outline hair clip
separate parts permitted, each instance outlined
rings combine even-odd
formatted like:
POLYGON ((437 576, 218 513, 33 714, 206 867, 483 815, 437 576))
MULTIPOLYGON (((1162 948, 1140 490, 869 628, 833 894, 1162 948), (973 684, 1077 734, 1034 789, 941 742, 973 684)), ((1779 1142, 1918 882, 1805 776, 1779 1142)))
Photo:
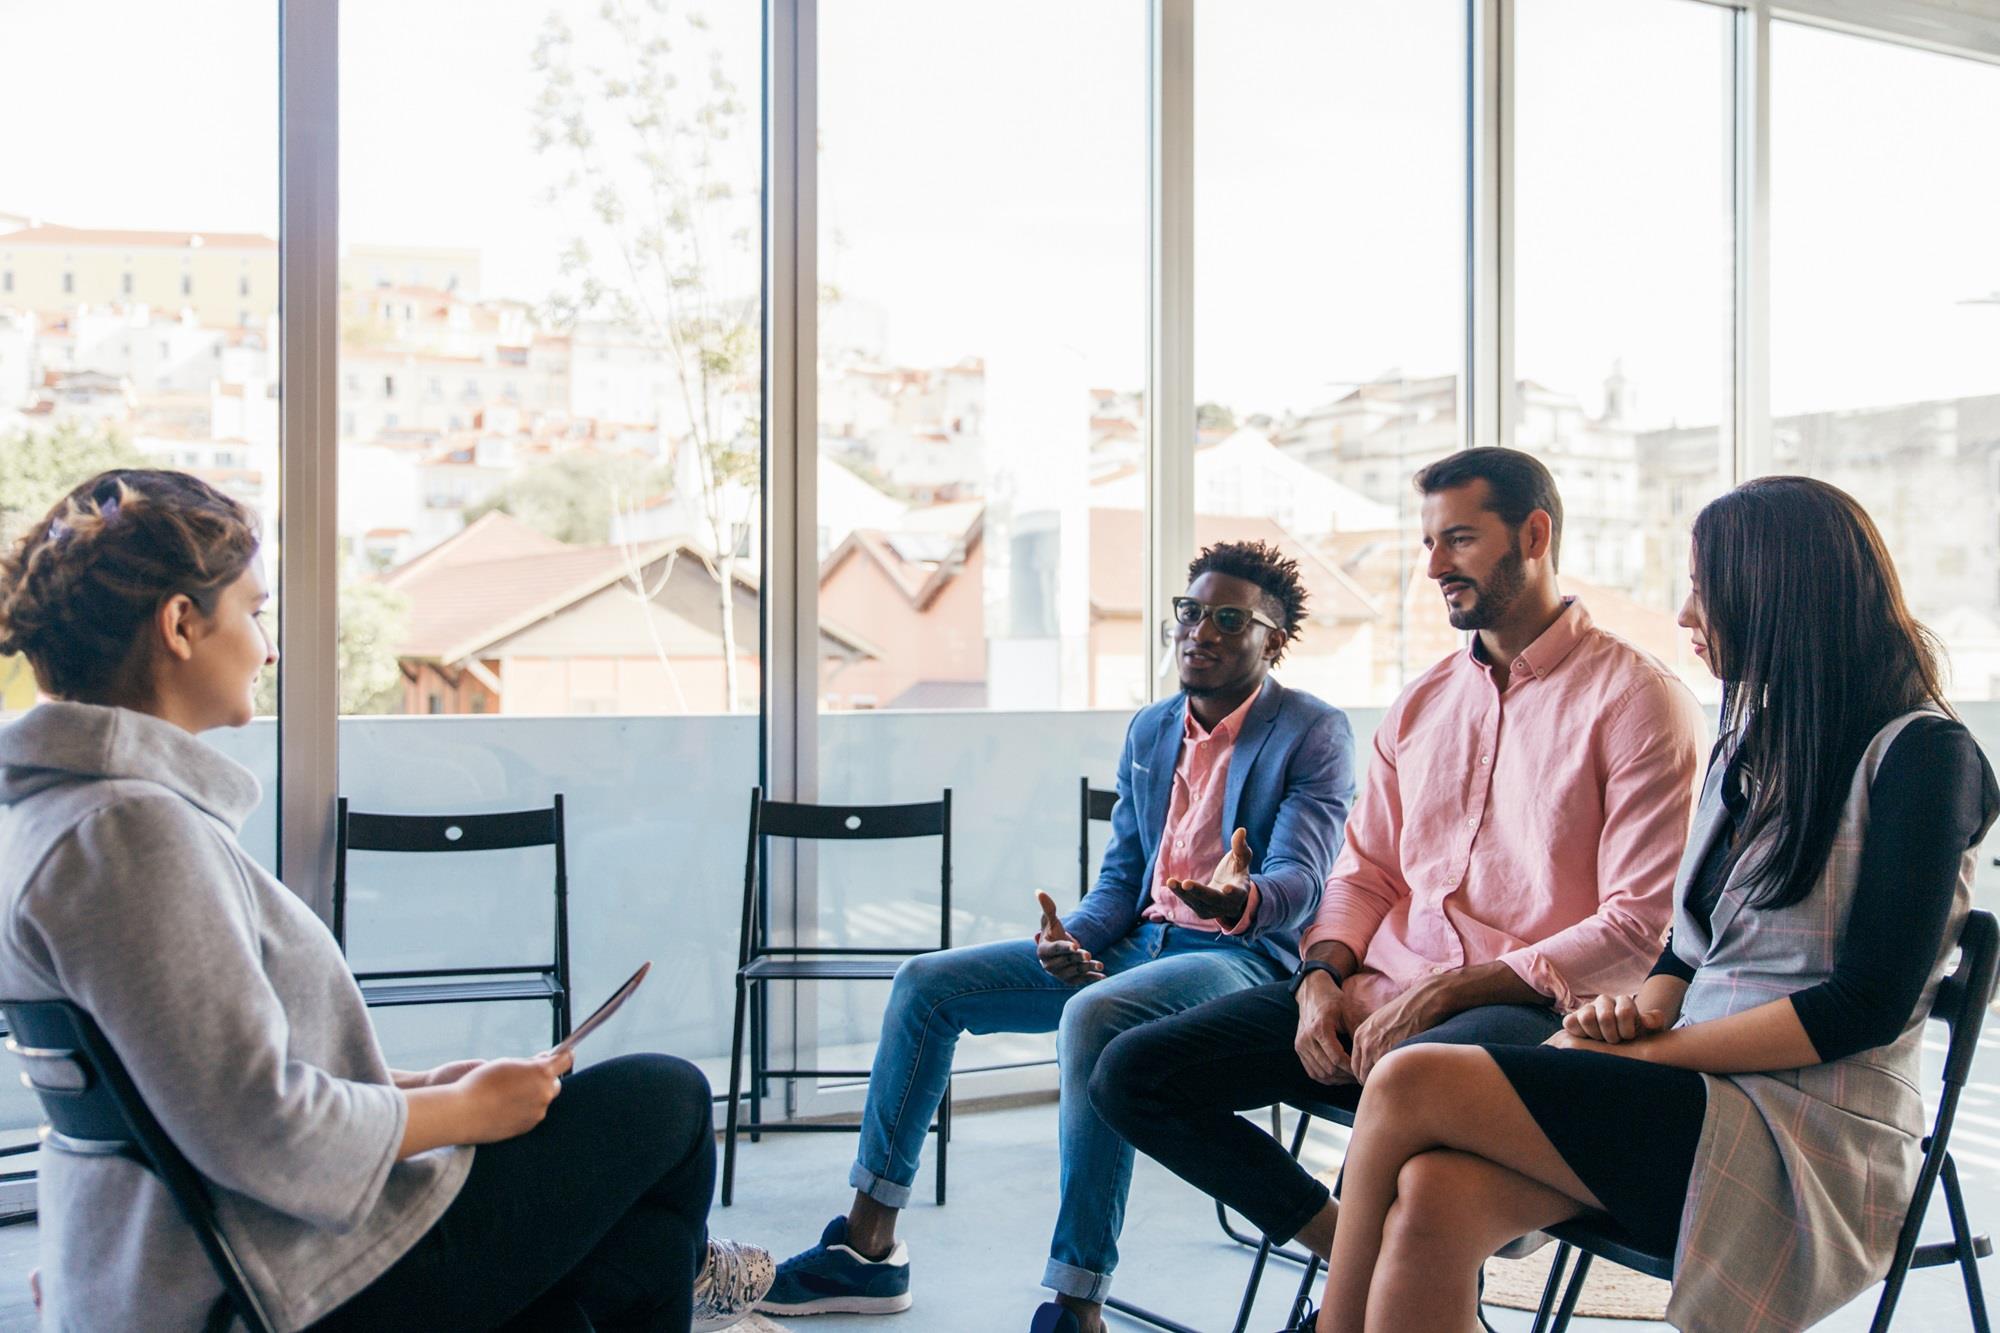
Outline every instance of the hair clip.
POLYGON ((52 522, 48 531, 48 540, 52 542, 60 541, 69 536, 71 530, 67 524, 60 519, 56 519, 52 522))
POLYGON ((118 496, 115 492, 97 504, 100 518, 107 524, 116 518, 119 512, 119 501, 118 496))

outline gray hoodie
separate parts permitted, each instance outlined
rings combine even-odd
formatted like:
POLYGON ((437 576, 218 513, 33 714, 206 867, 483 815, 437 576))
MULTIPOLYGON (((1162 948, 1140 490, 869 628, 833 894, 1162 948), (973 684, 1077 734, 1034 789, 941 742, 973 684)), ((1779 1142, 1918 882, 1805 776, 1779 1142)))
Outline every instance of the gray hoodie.
MULTIPOLYGON (((175 726, 130 710, 47 702, 0 729, 0 998, 68 998, 90 1013, 107 1035, 165 1130, 215 1189, 221 1221, 279 1329, 298 1330, 332 1310, 380 1275, 438 1219, 465 1181, 473 1150, 453 1147, 395 1161, 407 1118, 342 955, 317 916, 242 851, 235 834, 260 797, 249 772, 175 726)), ((197 1329, 220 1290, 195 1240, 152 1174, 123 1159, 43 1153, 40 1194, 45 1326, 56 1330, 197 1329)))

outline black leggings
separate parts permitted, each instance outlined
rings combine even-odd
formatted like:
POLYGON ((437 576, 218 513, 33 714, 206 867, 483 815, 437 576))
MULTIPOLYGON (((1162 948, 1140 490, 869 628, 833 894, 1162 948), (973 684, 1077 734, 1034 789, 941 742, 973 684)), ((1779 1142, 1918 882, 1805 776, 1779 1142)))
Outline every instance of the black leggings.
POLYGON ((540 1126, 515 1139, 479 1147, 462 1190, 433 1227, 381 1277, 313 1327, 314 1333, 357 1333, 388 1328, 642 1331, 684 1333, 691 1323, 691 1292, 707 1249, 706 1223, 715 1171, 710 1089, 699 1069, 663 1054, 617 1057, 570 1075, 540 1126))

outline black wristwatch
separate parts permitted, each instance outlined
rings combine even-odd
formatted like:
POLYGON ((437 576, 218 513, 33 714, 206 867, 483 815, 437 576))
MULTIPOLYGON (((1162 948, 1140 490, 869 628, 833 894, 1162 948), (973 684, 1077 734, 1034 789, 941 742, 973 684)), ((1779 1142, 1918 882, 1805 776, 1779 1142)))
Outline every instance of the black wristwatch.
POLYGON ((1309 973, 1316 971, 1324 972, 1332 978, 1337 987, 1343 985, 1346 979, 1338 969, 1328 962, 1308 959, 1302 962, 1289 983, 1289 991, 1295 998, 1309 973))

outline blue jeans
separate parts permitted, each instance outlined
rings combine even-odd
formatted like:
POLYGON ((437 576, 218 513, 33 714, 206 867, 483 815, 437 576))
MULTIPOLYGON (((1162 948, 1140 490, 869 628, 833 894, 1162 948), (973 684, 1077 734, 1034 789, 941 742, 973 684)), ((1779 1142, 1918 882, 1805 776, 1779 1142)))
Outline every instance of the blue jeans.
POLYGON ((1043 1285, 1068 1295, 1101 1302, 1109 1290, 1134 1157, 1132 1148, 1099 1118, 1087 1093, 1098 1056, 1114 1037, 1141 1024, 1284 976, 1283 965, 1244 939, 1158 923, 1143 923, 1127 937, 1097 955, 1107 979, 1079 988, 1058 981, 1041 967, 1032 940, 1007 941, 922 955, 905 962, 895 979, 869 1084, 857 1158, 849 1183, 892 1209, 907 1207, 927 1132, 944 1093, 959 1033, 1057 1032, 1061 1090, 1059 1210, 1043 1285))

